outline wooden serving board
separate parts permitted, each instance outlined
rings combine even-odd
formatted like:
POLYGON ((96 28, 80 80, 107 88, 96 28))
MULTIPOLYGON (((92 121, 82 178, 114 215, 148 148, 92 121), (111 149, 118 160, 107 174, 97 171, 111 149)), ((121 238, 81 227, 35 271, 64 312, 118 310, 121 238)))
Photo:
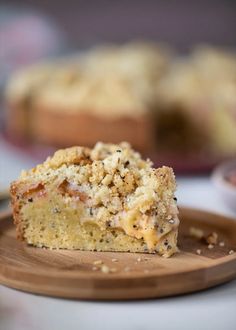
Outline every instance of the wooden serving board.
POLYGON ((161 297, 187 293, 205 289, 230 280, 236 277, 236 253, 229 254, 230 249, 236 251, 236 220, 205 212, 189 209, 180 209, 181 222, 179 238, 180 253, 168 259, 163 258, 156 255, 127 253, 108 253, 79 251, 51 250, 32 247, 16 240, 11 214, 0 215, 0 283, 15 288, 25 291, 45 295, 70 298, 105 300, 132 299, 161 297), (209 249, 207 244, 189 235, 189 230, 192 226, 202 229, 206 235, 215 232, 219 234, 219 241, 225 241, 225 246, 216 245, 213 249, 209 249), (116 272, 103 273, 98 265, 93 265, 96 260, 100 260, 110 268, 115 268, 116 272), (196 249, 201 249, 201 256, 196 253, 196 249), (118 261, 111 261, 114 257, 118 261))

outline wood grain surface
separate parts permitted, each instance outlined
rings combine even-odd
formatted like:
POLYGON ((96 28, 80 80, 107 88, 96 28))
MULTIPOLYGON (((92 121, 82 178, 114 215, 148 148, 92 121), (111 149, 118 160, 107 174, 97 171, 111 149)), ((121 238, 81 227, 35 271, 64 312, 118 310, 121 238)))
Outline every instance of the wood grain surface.
POLYGON ((167 259, 154 255, 146 254, 95 252, 83 251, 51 250, 32 247, 16 240, 14 227, 11 215, 5 213, 0 216, 0 283, 14 288, 33 293, 59 297, 70 298, 100 300, 119 300, 152 298, 182 294, 202 290, 230 280, 236 277, 236 254, 230 250, 236 251, 236 220, 210 213, 191 209, 180 209, 181 222, 179 238, 179 244, 180 252, 171 258, 167 259), (206 235, 216 232, 219 237, 218 243, 210 250, 205 241, 189 236, 190 227, 201 228, 206 235), (105 274, 101 269, 102 265, 106 265, 111 272, 105 274), (219 245, 220 241, 225 243, 223 247, 219 245), (201 248, 201 255, 195 252, 201 248))

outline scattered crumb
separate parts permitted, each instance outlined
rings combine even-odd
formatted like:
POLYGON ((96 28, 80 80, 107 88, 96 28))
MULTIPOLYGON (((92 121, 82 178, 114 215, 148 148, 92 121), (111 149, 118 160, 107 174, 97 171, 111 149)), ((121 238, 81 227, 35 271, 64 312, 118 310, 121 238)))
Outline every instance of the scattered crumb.
POLYGON ((151 259, 146 257, 144 259, 145 261, 149 261, 151 259))
POLYGON ((111 261, 113 262, 117 262, 119 260, 115 258, 112 258, 111 261))
POLYGON ((110 268, 110 272, 115 273, 113 272, 117 272, 117 269, 115 268, 110 268))
POLYGON ((103 264, 103 261, 101 260, 97 260, 92 263, 95 265, 99 265, 103 264))
POLYGON ((139 257, 138 259, 137 257, 137 262, 141 262, 142 259, 139 257))
POLYGON ((190 227, 189 232, 190 236, 194 237, 195 238, 199 239, 203 238, 204 234, 203 230, 193 227, 190 227))
POLYGON ((130 271, 130 267, 125 267, 124 270, 125 272, 129 272, 130 271))
POLYGON ((200 255, 202 251, 200 250, 202 249, 197 249, 196 252, 199 256, 200 255))
POLYGON ((230 250, 229 253, 229 255, 231 255, 236 252, 234 250, 230 250))
POLYGON ((101 272, 105 273, 109 273, 110 272, 110 268, 106 265, 102 265, 101 270, 101 272))
POLYGON ((206 242, 209 244, 215 244, 213 245, 217 244, 218 238, 218 234, 215 232, 213 232, 206 237, 206 242))
POLYGON ((220 241, 222 242, 219 242, 219 246, 224 247, 225 246, 225 242, 224 241, 220 241))
POLYGON ((213 249, 214 247, 214 245, 213 244, 209 244, 208 247, 208 249, 213 249))
POLYGON ((117 271, 117 269, 115 268, 109 268, 107 265, 103 264, 104 263, 100 260, 98 260, 94 262, 97 265, 99 265, 99 267, 93 266, 92 269, 94 271, 98 270, 99 268, 101 272, 104 273, 113 273, 117 271))

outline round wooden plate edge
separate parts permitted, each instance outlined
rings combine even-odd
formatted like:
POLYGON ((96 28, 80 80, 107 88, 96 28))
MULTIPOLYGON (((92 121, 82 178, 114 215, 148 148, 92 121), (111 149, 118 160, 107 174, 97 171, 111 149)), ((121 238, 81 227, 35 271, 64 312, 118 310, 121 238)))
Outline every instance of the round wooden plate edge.
MULTIPOLYGON (((180 207, 180 215, 188 218, 190 213, 191 217, 197 215, 197 218, 200 214, 202 217, 207 216, 209 221, 210 216, 210 222, 214 222, 216 218, 226 221, 230 221, 231 225, 233 223, 236 230, 236 220, 232 217, 227 216, 207 211, 204 210, 185 207, 180 207)), ((51 270, 49 275, 47 271, 41 270, 35 273, 34 269, 27 269, 27 274, 44 276, 55 278, 55 276, 59 278, 63 278, 66 276, 71 279, 75 279, 86 280, 88 276, 85 274, 79 274, 73 273, 68 270, 60 270, 60 272, 51 270)), ((116 273, 112 274, 112 277, 108 277, 107 274, 101 273, 94 273, 94 277, 90 275, 91 278, 102 280, 108 280, 133 279, 132 272, 131 274, 127 272, 127 273, 116 275, 116 273)), ((225 257, 221 257, 219 262, 217 259, 217 265, 224 264, 230 262, 235 259, 236 263, 236 256, 232 255, 226 255, 225 257)), ((150 274, 136 274, 135 278, 137 279, 162 277, 164 274, 150 274)), ((5 218, 12 217, 12 212, 8 210, 4 211, 5 212, 0 212, 0 221, 5 218)), ((13 271, 19 271, 17 267, 11 265, 7 267, 13 271)), ((168 275, 172 275, 177 273, 174 271, 168 271, 168 275)), ((214 259, 210 260, 211 267, 214 267, 214 259)), ((196 269, 191 269, 184 272, 185 273, 193 272, 196 269)), ((196 270, 202 269, 203 270, 207 268, 206 266, 199 268, 199 266, 196 270)), ((0 279, 1 277, 1 268, 5 266, 0 266, 0 279)), ((23 242, 21 244, 27 244, 23 242)), ((24 273, 18 273, 23 275, 24 273)), ((175 255, 178 256, 178 254, 175 255)), ((235 272, 236 275, 236 269, 235 272)))
MULTIPOLYGON (((222 284, 222 285, 232 280, 236 277, 236 273, 228 274, 222 278, 206 283, 202 280, 207 274, 202 272, 203 268, 190 273, 191 278, 195 277, 199 279, 198 285, 194 287, 187 287, 183 292, 183 288, 175 289, 170 286, 168 293, 165 289, 160 291, 160 285, 156 285, 154 289, 153 285, 141 288, 137 287, 134 292, 133 287, 129 284, 134 284, 132 279, 128 281, 123 289, 119 285, 119 288, 107 287, 107 283, 109 282, 113 283, 117 279, 104 279, 106 286, 101 285, 101 287, 94 286, 95 291, 91 290, 89 293, 84 283, 81 287, 77 287, 76 291, 73 283, 69 292, 68 287, 66 293, 60 283, 56 286, 45 288, 45 285, 42 286, 38 285, 36 289, 31 287, 32 283, 25 282, 23 285, 22 281, 6 280, 0 275, 0 284, 4 285, 7 287, 29 293, 51 297, 64 298, 69 299, 94 300, 109 301, 126 300, 149 299, 159 298, 184 295, 205 290, 209 288, 212 288, 222 284)), ((220 265, 216 265, 210 270, 216 270, 220 265)), ((175 280, 174 275, 170 275, 173 281, 175 280)), ((156 280, 155 276, 148 280, 156 280)), ((165 279, 170 280, 168 275, 165 279)), ((234 261, 234 265, 236 265, 235 260, 234 261)), ((188 275, 186 272, 184 275, 188 275)))
MULTIPOLYGON (((110 278, 104 275, 99 278, 101 289, 98 288, 94 282, 92 285, 96 290, 89 293, 87 290, 84 294, 82 289, 88 290, 84 284, 79 288, 80 290, 78 295, 78 290, 74 290, 74 284, 78 285, 81 278, 70 278, 70 281, 74 282, 71 287, 71 291, 67 294, 60 292, 60 287, 62 283, 58 283, 58 287, 49 289, 44 289, 38 285, 37 290, 31 288, 27 281, 22 286, 22 281, 12 280, 7 279, 1 274, 4 274, 4 267, 0 267, 0 282, 5 285, 28 292, 64 298, 92 300, 121 300, 140 299, 170 296, 188 293, 201 290, 224 283, 232 279, 236 276, 236 257, 233 255, 229 255, 221 258, 221 262, 211 266, 210 271, 212 272, 217 271, 219 267, 224 267, 225 265, 229 265, 231 269, 231 264, 235 266, 235 272, 231 271, 223 276, 223 278, 219 278, 209 283, 205 284, 204 279, 209 277, 208 274, 209 270, 205 266, 194 271, 187 271, 182 274, 182 276, 189 276, 189 273, 200 280, 195 288, 186 288, 184 293, 182 289, 181 290, 170 288, 170 292, 162 292, 157 282, 158 280, 158 276, 150 274, 146 274, 136 278, 134 284, 134 279, 128 276, 122 277, 119 276, 120 285, 123 280, 125 285, 123 294, 121 291, 120 286, 114 296, 114 288, 112 288, 112 294, 110 293, 112 285, 117 279, 115 276, 110 278), (143 293, 143 287, 140 292, 136 289, 135 293, 129 291, 129 289, 133 289, 133 285, 137 285, 143 278, 147 279, 149 284, 143 293), (152 288, 155 284, 155 288, 159 288, 158 292, 152 288)), ((210 215, 213 217, 223 218, 229 221, 234 221, 232 218, 223 216, 206 211, 197 210, 189 208, 181 208, 181 214, 190 212, 193 214, 210 215)), ((2 219, 11 216, 11 212, 3 212, 0 217, 2 219)), ((8 267, 8 276, 10 268, 14 273, 14 267, 8 267)), ((164 278, 170 280, 167 278, 175 275, 170 274, 164 278)), ((88 280, 90 286, 93 279, 88 280)), ((56 280, 53 276, 51 280, 56 280)), ((34 273, 36 281, 37 276, 34 273)), ((41 272, 39 275, 42 276, 41 272)))

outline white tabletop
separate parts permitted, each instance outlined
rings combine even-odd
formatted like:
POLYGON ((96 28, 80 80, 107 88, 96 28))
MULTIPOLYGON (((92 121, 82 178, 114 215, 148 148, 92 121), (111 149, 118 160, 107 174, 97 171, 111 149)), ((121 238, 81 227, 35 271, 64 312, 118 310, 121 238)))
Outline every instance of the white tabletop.
MULTIPOLYGON (((198 330, 202 329, 227 330, 236 330, 236 280, 229 283, 201 292, 178 297, 132 302, 85 302, 51 298, 29 294, 0 286, 0 330, 64 330, 115 329, 119 330, 128 329, 140 330, 157 329, 165 329, 198 330)), ((235 215, 225 206, 217 194, 208 177, 189 177, 185 178, 179 177, 178 182, 178 201, 182 205, 205 209, 233 216, 235 215)), ((15 178, 23 167, 27 168, 34 165, 34 161, 10 148, 0 141, 0 186, 7 185, 9 181, 15 178)))

